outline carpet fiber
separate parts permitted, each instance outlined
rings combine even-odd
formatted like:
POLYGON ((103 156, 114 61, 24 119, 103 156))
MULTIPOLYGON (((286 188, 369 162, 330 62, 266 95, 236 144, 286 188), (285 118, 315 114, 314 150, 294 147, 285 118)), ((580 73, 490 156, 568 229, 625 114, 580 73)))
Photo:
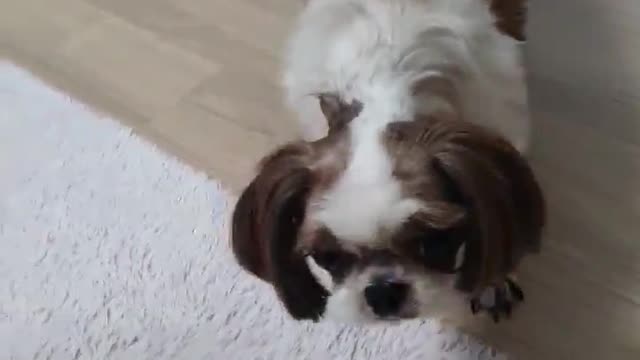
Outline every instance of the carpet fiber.
POLYGON ((30 360, 111 359, 151 360, 174 359, 196 360, 293 359, 399 359, 411 360, 478 359, 503 359, 490 349, 453 330, 446 329, 431 321, 418 321, 383 327, 357 328, 325 323, 317 324, 293 322, 285 315, 270 288, 240 271, 228 249, 227 220, 234 199, 215 182, 160 151, 110 119, 101 116, 8 63, 0 62, 0 359, 30 360))

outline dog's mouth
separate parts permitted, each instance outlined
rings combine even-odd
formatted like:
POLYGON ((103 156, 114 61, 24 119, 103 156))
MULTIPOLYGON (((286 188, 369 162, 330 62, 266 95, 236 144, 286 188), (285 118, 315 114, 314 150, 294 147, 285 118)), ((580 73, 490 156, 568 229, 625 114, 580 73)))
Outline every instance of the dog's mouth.
POLYGON ((388 322, 395 323, 415 319, 419 317, 419 306, 417 301, 411 299, 407 299, 405 304, 399 309, 394 313, 382 315, 376 314, 372 311, 369 311, 370 313, 377 322, 388 322))
POLYGON ((376 316, 376 321, 385 322, 400 322, 406 320, 410 320, 416 318, 416 316, 414 315, 404 314, 406 315, 400 315, 380 316, 376 316))
POLYGON ((404 309, 397 313, 383 316, 377 315, 374 314, 374 321, 378 322, 391 323, 399 323, 404 321, 411 320, 418 318, 418 312, 416 307, 411 306, 407 306, 407 309, 404 309))

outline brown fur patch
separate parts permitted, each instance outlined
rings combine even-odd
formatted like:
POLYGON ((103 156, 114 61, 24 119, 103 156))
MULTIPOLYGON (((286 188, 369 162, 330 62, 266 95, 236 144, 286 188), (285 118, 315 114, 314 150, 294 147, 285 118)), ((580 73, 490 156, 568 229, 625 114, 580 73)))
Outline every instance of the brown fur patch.
POLYGON ((330 135, 345 128, 362 110, 362 103, 357 100, 353 100, 351 103, 347 103, 336 94, 322 94, 318 96, 320 108, 327 121, 330 135))
POLYGON ((431 229, 454 229, 457 236, 463 236, 468 249, 458 285, 463 290, 474 291, 492 283, 513 270, 525 253, 538 249, 545 218, 545 208, 542 192, 528 163, 506 140, 490 131, 467 122, 422 117, 413 121, 392 123, 388 126, 385 139, 386 145, 394 161, 394 175, 402 184, 407 196, 420 198, 427 206, 423 213, 416 215, 431 229))
POLYGON ((490 7, 492 12, 496 18, 496 25, 499 30, 517 40, 522 41, 526 41, 526 28, 527 6, 528 0, 486 0, 490 2, 490 7))
POLYGON ((277 149, 261 161, 258 174, 240 196, 233 213, 231 240, 233 252, 239 264, 246 270, 265 281, 271 283, 290 314, 297 319, 318 319, 324 310, 327 294, 326 290, 319 284, 311 273, 304 259, 305 254, 300 251, 301 232, 309 199, 315 192, 328 187, 346 167, 348 152, 348 132, 338 131, 316 142, 292 142, 277 149))

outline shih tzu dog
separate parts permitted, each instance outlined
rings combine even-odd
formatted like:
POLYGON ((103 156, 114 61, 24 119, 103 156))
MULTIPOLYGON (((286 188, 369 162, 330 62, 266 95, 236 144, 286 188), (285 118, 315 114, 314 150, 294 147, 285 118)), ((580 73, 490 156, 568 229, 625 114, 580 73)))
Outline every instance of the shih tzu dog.
POLYGON ((525 0, 312 0, 305 6, 289 44, 284 79, 290 105, 299 113, 306 139, 285 144, 263 159, 256 177, 241 195, 233 213, 232 248, 241 267, 272 285, 291 317, 298 319, 332 318, 342 321, 392 320, 440 316, 452 311, 485 311, 496 320, 510 313, 513 306, 524 298, 512 275, 523 256, 538 250, 545 217, 543 194, 525 157, 529 134, 526 84, 519 45, 524 39, 525 0))

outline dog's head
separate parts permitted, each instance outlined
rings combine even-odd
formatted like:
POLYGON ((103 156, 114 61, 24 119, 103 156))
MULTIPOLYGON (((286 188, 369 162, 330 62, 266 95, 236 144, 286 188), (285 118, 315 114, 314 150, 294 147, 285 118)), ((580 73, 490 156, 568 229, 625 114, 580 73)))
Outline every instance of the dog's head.
POLYGON ((370 134, 365 121, 349 123, 362 111, 362 104, 342 104, 336 99, 320 99, 326 116, 341 115, 330 120, 331 130, 328 136, 316 142, 294 142, 281 147, 263 160, 256 177, 241 195, 233 215, 232 246, 239 263, 247 270, 272 285, 290 314, 297 319, 317 319, 326 316, 349 320, 412 318, 429 314, 444 295, 457 291, 473 293, 510 271, 524 253, 538 246, 544 219, 544 205, 541 191, 526 160, 503 138, 484 128, 443 115, 424 116, 390 123, 370 134), (336 112, 336 107, 348 107, 347 117, 344 109, 336 112))

